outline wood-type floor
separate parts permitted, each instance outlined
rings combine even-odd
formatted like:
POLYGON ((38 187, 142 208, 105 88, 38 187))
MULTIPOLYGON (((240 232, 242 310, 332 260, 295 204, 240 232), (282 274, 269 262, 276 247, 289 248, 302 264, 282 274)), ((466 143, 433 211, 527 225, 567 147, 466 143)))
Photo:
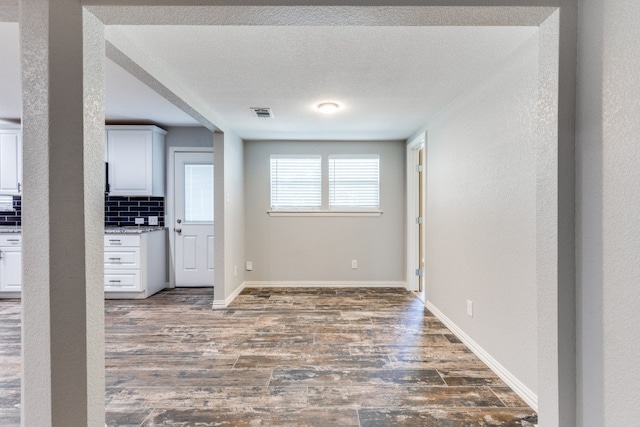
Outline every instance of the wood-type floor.
MULTIPOLYGON (((432 315, 414 295, 402 289, 294 288, 246 289, 227 309, 211 310, 212 292, 211 288, 166 290, 146 300, 106 300, 106 418, 109 426, 405 426, 531 426, 537 415, 432 315)), ((0 426, 20 425, 20 301, 0 299, 0 426)))

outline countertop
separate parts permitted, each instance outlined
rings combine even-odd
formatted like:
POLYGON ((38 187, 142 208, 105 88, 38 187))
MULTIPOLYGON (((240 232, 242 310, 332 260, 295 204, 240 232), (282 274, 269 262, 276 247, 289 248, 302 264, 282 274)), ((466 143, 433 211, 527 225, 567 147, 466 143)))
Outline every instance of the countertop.
POLYGON ((123 227, 105 227, 105 234, 138 234, 156 231, 161 231, 166 229, 162 226, 125 226, 123 227))
POLYGON ((21 233, 21 227, 17 226, 0 226, 0 233, 21 233))
MULTIPOLYGON (((166 229, 162 226, 127 226, 125 227, 105 227, 105 234, 138 234, 156 231, 161 231, 166 229)), ((0 226, 0 234, 5 233, 21 233, 21 227, 13 226, 0 226)))

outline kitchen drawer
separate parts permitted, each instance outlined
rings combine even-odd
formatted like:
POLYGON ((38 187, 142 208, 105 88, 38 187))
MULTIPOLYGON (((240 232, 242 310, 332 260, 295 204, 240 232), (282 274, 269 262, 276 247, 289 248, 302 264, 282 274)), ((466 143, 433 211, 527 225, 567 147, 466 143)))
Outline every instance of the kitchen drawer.
POLYGON ((140 247, 140 236, 138 235, 109 234, 104 236, 104 244, 105 248, 112 247, 140 247))
POLYGON ((19 234, 3 234, 5 235, 0 235, 0 247, 20 247, 21 245, 21 235, 19 234))
POLYGON ((125 268, 127 269, 132 268, 140 269, 140 248, 131 247, 119 248, 107 247, 104 251, 104 269, 116 268, 118 269, 125 268))
POLYGON ((106 271, 105 269, 104 280, 104 290, 107 291, 123 292, 136 291, 141 291, 140 273, 139 270, 132 270, 128 271, 124 270, 118 270, 106 271))

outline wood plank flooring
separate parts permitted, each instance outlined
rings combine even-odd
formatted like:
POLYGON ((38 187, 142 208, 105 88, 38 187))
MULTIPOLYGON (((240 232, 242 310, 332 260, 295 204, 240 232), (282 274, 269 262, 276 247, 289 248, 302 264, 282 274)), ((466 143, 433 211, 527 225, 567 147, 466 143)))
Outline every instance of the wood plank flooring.
MULTIPOLYGON (((211 310, 212 293, 210 289, 168 289, 146 300, 106 300, 106 418, 109 426, 447 426, 532 426, 538 417, 527 405, 461 343, 410 292, 393 288, 384 289, 304 288, 247 289, 225 310, 211 310)), ((1 300, 0 305, 0 426, 20 425, 20 302, 15 300, 1 300)))

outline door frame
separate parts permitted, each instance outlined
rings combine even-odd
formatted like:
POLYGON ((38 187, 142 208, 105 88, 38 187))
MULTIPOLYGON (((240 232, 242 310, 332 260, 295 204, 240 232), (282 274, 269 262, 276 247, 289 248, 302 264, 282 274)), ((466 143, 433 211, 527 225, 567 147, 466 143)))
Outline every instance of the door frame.
MULTIPOLYGON (((420 180, 422 177, 423 199, 423 205, 422 207, 423 217, 426 215, 426 188, 425 184, 426 166, 426 133, 422 133, 407 143, 406 162, 407 203, 406 210, 406 278, 407 288, 411 291, 418 291, 418 282, 415 278, 415 271, 421 266, 418 260, 419 254, 419 248, 418 227, 416 223, 416 219, 419 211, 419 198, 418 193, 420 185, 420 180), (419 150, 423 148, 423 174, 416 174, 416 167, 419 163, 419 150)), ((423 218, 422 249, 425 256, 426 250, 425 227, 423 218)), ((426 281, 423 276, 423 292, 417 294, 426 303, 426 281)))
POLYGON ((169 269, 169 288, 175 288, 175 270, 174 266, 175 254, 175 236, 173 231, 175 219, 174 210, 175 212, 175 190, 174 186, 175 182, 175 157, 176 153, 185 153, 196 152, 211 153, 215 156, 213 147, 169 147, 167 159, 167 173, 165 213, 165 226, 168 230, 169 240, 169 249, 167 253, 169 269))

